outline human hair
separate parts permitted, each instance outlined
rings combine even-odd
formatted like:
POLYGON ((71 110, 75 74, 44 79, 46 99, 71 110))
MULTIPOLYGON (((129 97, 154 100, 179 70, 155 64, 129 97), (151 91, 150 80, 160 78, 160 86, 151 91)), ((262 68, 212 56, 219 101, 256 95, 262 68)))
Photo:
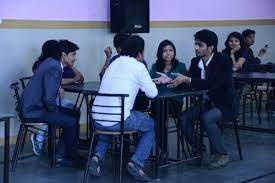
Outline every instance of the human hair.
POLYGON ((162 56, 164 47, 168 46, 166 45, 171 45, 174 51, 174 56, 171 61, 172 65, 172 69, 171 69, 172 71, 175 67, 176 69, 176 67, 179 62, 177 58, 176 60, 176 49, 174 44, 169 40, 164 40, 159 44, 158 48, 157 53, 156 70, 159 72, 163 72, 164 68, 165 68, 165 64, 163 59, 162 56))
POLYGON ((115 35, 113 40, 113 44, 115 48, 122 48, 124 43, 130 36, 129 34, 123 33, 119 33, 115 35))
POLYGON ((50 57, 51 57, 59 61, 60 61, 61 55, 61 51, 59 43, 57 40, 48 40, 43 44, 42 49, 42 51, 36 62, 33 64, 32 69, 34 72, 42 62, 46 59, 50 57))
POLYGON ((79 47, 74 43, 67 40, 59 40, 60 47, 62 52, 66 53, 67 54, 71 52, 75 52, 75 51, 79 50, 79 47))
POLYGON ((252 34, 253 34, 257 33, 255 31, 250 29, 247 29, 243 31, 242 34, 243 38, 245 38, 252 34))
POLYGON ((240 47, 243 48, 244 47, 244 43, 243 36, 238 32, 233 32, 229 34, 224 44, 225 44, 226 49, 232 50, 231 49, 229 45, 229 40, 233 37, 239 40, 240 42, 240 47))
POLYGON ((215 32, 205 29, 202 30, 197 32, 196 32, 194 36, 195 40, 199 40, 204 43, 209 47, 209 46, 213 46, 214 47, 213 52, 217 52, 218 40, 218 38, 215 32))
POLYGON ((139 53, 143 53, 144 47, 145 44, 143 39, 139 36, 138 35, 134 35, 132 36, 131 36, 125 41, 123 46, 122 48, 121 55, 126 56, 134 57, 135 58, 137 57, 139 53))

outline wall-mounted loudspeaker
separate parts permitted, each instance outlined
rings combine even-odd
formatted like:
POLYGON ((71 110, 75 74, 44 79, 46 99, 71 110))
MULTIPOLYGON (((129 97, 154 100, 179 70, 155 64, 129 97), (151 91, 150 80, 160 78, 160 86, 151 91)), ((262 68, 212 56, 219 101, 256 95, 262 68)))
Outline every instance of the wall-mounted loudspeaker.
POLYGON ((110 0, 111 22, 111 32, 118 33, 148 33, 149 31, 149 0, 110 0))

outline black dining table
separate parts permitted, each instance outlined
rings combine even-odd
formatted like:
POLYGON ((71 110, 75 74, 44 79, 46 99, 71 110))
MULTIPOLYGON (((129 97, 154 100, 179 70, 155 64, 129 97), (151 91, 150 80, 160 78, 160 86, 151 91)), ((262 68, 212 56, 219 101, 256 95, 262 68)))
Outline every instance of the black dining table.
POLYGON ((275 82, 275 73, 271 73, 265 72, 266 73, 258 72, 245 72, 241 73, 234 73, 233 76, 234 79, 239 81, 252 82, 275 82))
MULTIPOLYGON (((208 90, 198 90, 185 89, 172 92, 159 92, 157 96, 152 100, 156 101, 157 105, 156 116, 156 126, 155 124, 156 132, 156 142, 155 157, 153 158, 155 162, 155 175, 157 180, 159 176, 159 172, 160 168, 166 167, 172 165, 178 164, 189 160, 185 159, 186 160, 174 158, 169 158, 166 156, 168 153, 167 145, 164 143, 167 143, 168 123, 168 115, 169 111, 166 109, 169 104, 169 100, 174 98, 181 97, 185 98, 188 97, 192 97, 194 100, 193 104, 202 106, 202 100, 203 96, 208 90)), ((86 104, 90 104, 88 96, 94 96, 99 92, 100 82, 86 82, 81 84, 74 84, 62 85, 63 89, 67 92, 81 94, 85 97, 86 104)), ((199 126, 196 132, 201 134, 195 134, 201 137, 197 144, 198 150, 197 157, 191 159, 193 160, 198 159, 202 159, 202 149, 201 151, 202 143, 202 138, 203 136, 199 126)), ((88 115, 90 111, 89 108, 87 111, 88 115)), ((92 106, 87 105, 87 109, 92 106)), ((78 98, 76 102, 78 102, 78 98)), ((79 103, 82 104, 82 102, 79 103)))
POLYGON ((12 114, 6 114, 0 113, 0 123, 4 123, 4 170, 3 179, 3 183, 8 183, 9 181, 9 158, 10 140, 10 120, 11 118, 15 118, 16 116, 12 114))
POLYGON ((168 126, 169 106, 169 102, 176 98, 182 97, 181 98, 186 99, 186 106, 189 105, 189 107, 196 105, 198 109, 194 115, 194 119, 199 119, 200 111, 202 110, 203 96, 206 94, 207 90, 200 90, 184 89, 178 90, 172 92, 170 91, 159 92, 157 96, 152 100, 156 101, 157 105, 156 119, 156 142, 155 173, 157 180, 159 176, 159 169, 167 167, 185 162, 193 160, 202 160, 202 155, 203 133, 200 125, 198 120, 196 124, 197 128, 194 128, 194 135, 199 137, 197 144, 193 144, 192 149, 196 146, 198 148, 195 156, 185 159, 173 158, 169 157, 168 140, 168 131, 169 127, 168 126), (192 101, 191 103, 187 104, 187 101, 192 101))
MULTIPOLYGON (((271 83, 275 83, 275 73, 263 72, 245 72, 241 73, 234 73, 233 76, 234 80, 236 81, 248 83, 252 84, 257 83, 267 83, 269 86, 271 83)), ((275 129, 265 128, 259 127, 255 127, 244 125, 239 125, 239 129, 244 130, 259 132, 266 133, 275 134, 275 129)), ((261 111, 258 102, 256 102, 256 106, 258 109, 259 113, 261 113, 261 111)), ((261 119, 259 116, 259 123, 261 123, 261 119)))
POLYGON ((97 94, 98 91, 100 86, 100 82, 96 81, 92 81, 94 82, 76 83, 72 84, 68 84, 62 85, 62 88, 67 92, 71 93, 75 93, 78 95, 74 106, 76 108, 80 108, 82 105, 84 100, 85 100, 86 106, 86 127, 87 125, 86 132, 86 140, 89 140, 90 137, 89 132, 89 128, 90 122, 89 124, 90 118, 89 119, 90 110, 90 106, 91 97, 92 97, 97 94))

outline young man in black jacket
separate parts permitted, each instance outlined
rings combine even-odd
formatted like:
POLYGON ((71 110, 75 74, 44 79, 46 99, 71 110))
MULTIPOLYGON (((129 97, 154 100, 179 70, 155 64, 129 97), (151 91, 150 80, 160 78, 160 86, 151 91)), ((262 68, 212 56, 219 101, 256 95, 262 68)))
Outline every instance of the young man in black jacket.
MULTIPOLYGON (((208 90, 207 95, 204 96, 204 108, 200 115, 200 121, 203 128, 206 132, 209 138, 213 155, 212 159, 209 164, 209 169, 213 169, 226 166, 229 161, 229 157, 226 150, 223 145, 220 131, 217 125, 217 122, 223 120, 233 120, 236 115, 236 107, 234 107, 235 95, 232 74, 232 64, 229 59, 217 51, 218 38, 214 32, 207 30, 201 30, 194 35, 195 39, 195 45, 196 57, 191 60, 191 64, 187 76, 179 74, 174 80, 170 81, 169 87, 176 87, 183 84, 195 89, 204 89, 208 90)), ((190 144, 196 143, 193 137, 193 127, 194 119, 192 114, 196 110, 194 107, 182 113, 180 119, 182 128, 186 137, 190 144)))
POLYGON ((248 54, 247 62, 251 65, 256 65, 261 63, 261 58, 265 55, 268 48, 268 45, 266 45, 262 48, 260 50, 257 56, 255 57, 253 52, 251 48, 252 44, 253 46, 255 41, 255 36, 256 32, 255 31, 250 29, 247 29, 243 31, 242 34, 244 41, 248 54))

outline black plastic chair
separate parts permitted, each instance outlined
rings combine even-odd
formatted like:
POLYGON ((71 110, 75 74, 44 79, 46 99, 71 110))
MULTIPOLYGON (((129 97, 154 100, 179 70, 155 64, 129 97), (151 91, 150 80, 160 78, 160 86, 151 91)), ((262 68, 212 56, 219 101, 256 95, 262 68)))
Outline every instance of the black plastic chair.
MULTIPOLYGON (((39 122, 30 122, 23 118, 21 113, 20 110, 20 98, 18 82, 17 82, 10 84, 10 88, 14 91, 14 97, 16 100, 16 110, 17 110, 20 121, 21 122, 18 134, 14 151, 12 159, 12 171, 15 171, 20 152, 24 151, 23 150, 26 137, 28 131, 29 132, 36 133, 37 130, 42 130, 36 127, 36 126, 41 124, 42 125, 48 125, 47 123, 39 122)), ((49 147, 48 151, 50 152, 49 155, 51 159, 50 163, 52 168, 56 167, 55 166, 55 162, 56 142, 56 126, 54 125, 49 125, 49 132, 47 136, 49 141, 48 142, 49 147)))
POLYGON ((24 89, 31 78, 31 76, 27 76, 29 77, 24 77, 19 79, 21 83, 22 87, 22 89, 24 89))
POLYGON ((242 160, 243 160, 242 150, 240 141, 239 132, 239 119, 237 119, 239 111, 239 96, 238 98, 236 94, 232 102, 232 113, 229 115, 228 113, 227 117, 223 117, 226 119, 224 119, 220 122, 218 124, 222 131, 223 133, 223 129, 226 128, 233 129, 235 134, 238 151, 239 155, 239 159, 242 160))
POLYGON ((233 120, 229 122, 224 122, 218 123, 218 124, 223 131, 224 128, 233 129, 235 134, 238 151, 240 161, 241 160, 243 160, 242 150, 240 141, 239 132, 239 121, 237 120, 233 120))
MULTIPOLYGON (((125 131, 124 128, 124 112, 125 98, 129 96, 128 94, 106 94, 100 93, 96 96, 112 98, 117 98, 121 101, 120 105, 107 105, 109 106, 96 104, 91 105, 94 107, 101 108, 117 109, 121 111, 118 113, 101 112, 91 111, 92 114, 101 114, 106 115, 119 116, 121 120, 106 120, 93 118, 92 122, 92 126, 91 143, 89 151, 88 159, 84 176, 83 182, 86 183, 88 179, 88 174, 90 163, 90 161, 92 157, 94 138, 98 135, 107 135, 111 136, 111 142, 112 146, 116 144, 120 144, 120 154, 119 175, 119 182, 122 182, 122 170, 123 158, 124 140, 124 136, 127 135, 132 135, 137 132, 135 131, 125 131), (103 123, 106 122, 115 122, 120 124, 120 131, 114 132, 115 131, 100 130, 96 129, 94 125, 95 121, 98 121, 103 123)), ((113 171, 114 169, 114 150, 112 147, 112 157, 113 171)), ((113 172, 113 180, 115 180, 115 175, 113 172)))

